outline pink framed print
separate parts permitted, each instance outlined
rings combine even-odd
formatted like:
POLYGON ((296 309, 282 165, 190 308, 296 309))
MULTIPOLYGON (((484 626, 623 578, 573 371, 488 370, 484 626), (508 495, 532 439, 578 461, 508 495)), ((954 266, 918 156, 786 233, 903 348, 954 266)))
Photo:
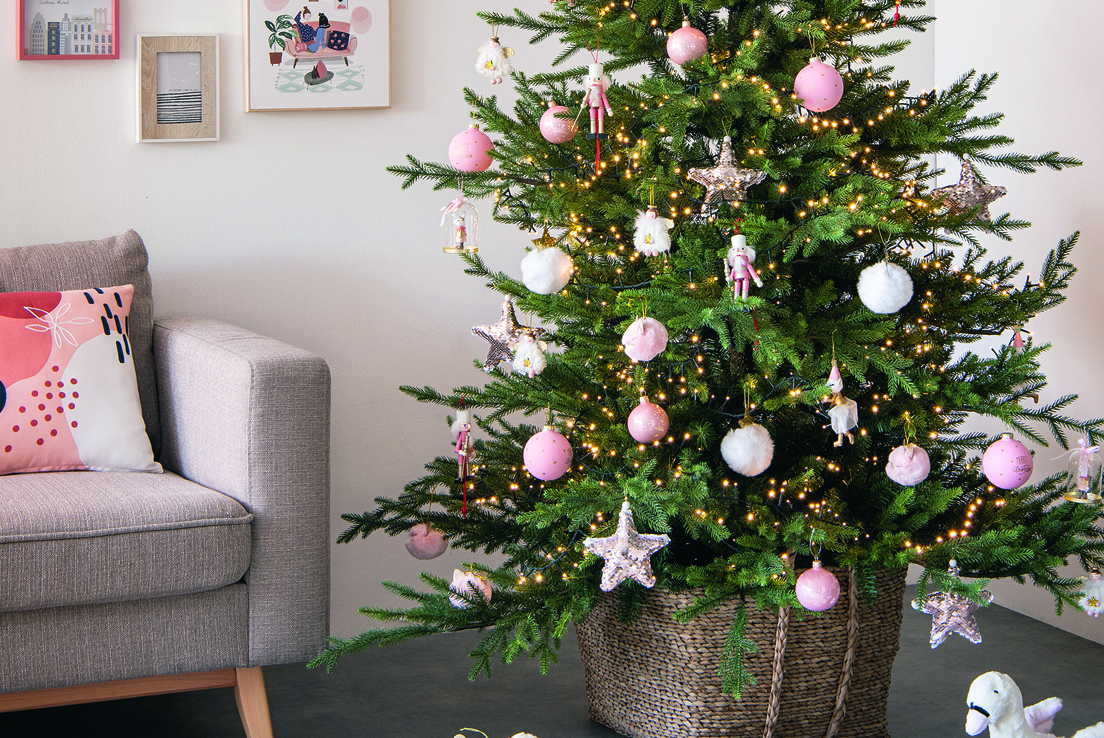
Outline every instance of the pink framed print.
POLYGON ((119 0, 15 0, 18 7, 18 60, 80 60, 119 59, 119 0))

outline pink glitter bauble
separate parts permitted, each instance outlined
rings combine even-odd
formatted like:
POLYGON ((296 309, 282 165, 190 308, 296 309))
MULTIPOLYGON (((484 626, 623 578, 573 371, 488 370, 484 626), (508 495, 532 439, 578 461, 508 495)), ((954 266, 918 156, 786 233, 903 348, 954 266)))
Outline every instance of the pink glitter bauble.
POLYGON ((820 561, 814 561, 812 567, 800 575, 796 583, 796 596, 801 605, 809 610, 820 612, 827 610, 836 604, 840 595, 840 585, 836 576, 824 569, 820 561))
POLYGON ((842 98, 844 87, 842 78, 836 69, 815 58, 797 75, 794 84, 794 92, 803 106, 812 111, 823 112, 834 108, 842 98))
POLYGON ((536 478, 546 481, 551 481, 559 478, 569 471, 573 454, 571 446, 564 436, 553 430, 551 426, 545 426, 542 431, 532 436, 524 447, 523 460, 527 470, 536 478))
POLYGON ((673 32, 668 38, 666 50, 669 57, 676 64, 681 65, 704 56, 708 53, 708 38, 703 32, 690 26, 689 21, 684 21, 683 27, 673 32))
POLYGON ((1025 445, 1015 439, 1009 434, 1003 434, 1001 439, 990 445, 983 456, 982 465, 986 477, 994 486, 1007 490, 1015 489, 1027 482, 1033 472, 1033 458, 1025 445))
POLYGON ((630 413, 627 423, 630 434, 634 439, 641 443, 651 443, 662 439, 667 433, 669 426, 669 419, 665 411, 660 407, 650 402, 646 397, 641 397, 639 406, 630 413))
POLYGON ((573 139, 578 129, 573 119, 559 116, 570 115, 569 109, 553 102, 548 109, 542 116, 539 123, 540 132, 545 139, 554 144, 562 144, 573 139))
POLYGON ((665 327, 658 321, 652 318, 642 317, 633 322, 622 336, 622 342, 625 348, 625 354, 631 359, 642 362, 650 361, 664 351, 668 342, 668 333, 665 327))
POLYGON ((443 554, 448 547, 448 543, 441 532, 426 524, 419 524, 409 530, 405 546, 409 553, 415 558, 421 560, 427 560, 435 558, 443 554))
POLYGON ((458 134, 452 139, 448 151, 449 161, 456 169, 466 172, 484 172, 492 165, 492 159, 487 153, 495 148, 490 138, 474 125, 458 134))

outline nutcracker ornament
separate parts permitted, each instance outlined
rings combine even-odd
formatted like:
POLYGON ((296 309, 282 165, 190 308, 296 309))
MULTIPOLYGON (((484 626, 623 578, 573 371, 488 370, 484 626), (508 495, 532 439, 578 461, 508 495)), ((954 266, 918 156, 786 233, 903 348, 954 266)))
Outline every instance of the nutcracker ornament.
MULTIPOLYGON (((455 442, 455 451, 458 457, 458 473, 457 484, 466 484, 470 476, 470 463, 472 459, 472 444, 470 433, 472 426, 470 410, 461 408, 457 410, 456 419, 451 428, 455 442)), ((463 508, 466 515, 466 500, 463 508)))
POLYGON ((445 206, 441 208, 442 216, 440 225, 445 229, 445 244, 442 249, 444 253, 455 254, 473 254, 478 252, 477 238, 478 222, 478 213, 474 207, 461 191, 456 198, 445 206))
POLYGON ((746 237, 739 233, 739 226, 731 239, 731 246, 725 260, 725 271, 726 275, 733 286, 733 300, 747 300, 749 293, 750 282, 754 281, 757 287, 762 288, 763 283, 758 274, 752 265, 756 257, 755 249, 747 245, 746 237))
POLYGON ((612 115, 613 111, 606 94, 611 82, 604 72, 604 67, 597 59, 597 46, 592 52, 594 63, 589 65, 585 91, 581 107, 589 108, 590 122, 590 133, 586 138, 596 141, 595 174, 599 174, 599 166, 601 150, 601 140, 606 139, 607 135, 604 130, 605 115, 612 115))
POLYGON ((478 73, 490 79, 492 85, 500 84, 505 76, 512 74, 514 69, 509 61, 515 51, 511 48, 502 46, 496 33, 495 24, 492 24, 492 37, 488 43, 481 46, 477 49, 478 55, 475 68, 478 73))

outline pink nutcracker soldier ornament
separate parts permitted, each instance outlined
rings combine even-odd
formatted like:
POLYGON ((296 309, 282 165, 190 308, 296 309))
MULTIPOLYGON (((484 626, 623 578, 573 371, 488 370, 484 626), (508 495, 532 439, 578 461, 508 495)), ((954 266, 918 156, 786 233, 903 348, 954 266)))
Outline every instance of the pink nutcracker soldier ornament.
POLYGON ((586 88, 581 107, 589 107, 590 121, 590 133, 587 138, 596 141, 595 174, 599 174, 598 169, 600 158, 600 141, 608 137, 603 128, 605 115, 612 115, 613 111, 606 94, 610 84, 609 78, 604 74, 604 66, 597 61, 597 47, 591 52, 595 62, 589 66, 586 84, 586 88))
POLYGON ((468 480, 470 476, 470 466, 472 459, 472 445, 470 433, 472 427, 471 418, 471 411, 460 407, 457 411, 456 419, 451 428, 455 441, 455 451, 458 457, 458 477, 456 482, 462 485, 464 496, 462 511, 463 516, 467 517, 467 500, 468 480))
POLYGON ((733 284, 733 298, 747 300, 749 292, 750 282, 754 281, 757 287, 762 288, 763 283, 752 264, 757 256, 755 250, 747 245, 746 237, 739 233, 739 227, 731 239, 731 246, 725 260, 725 269, 726 275, 733 284))

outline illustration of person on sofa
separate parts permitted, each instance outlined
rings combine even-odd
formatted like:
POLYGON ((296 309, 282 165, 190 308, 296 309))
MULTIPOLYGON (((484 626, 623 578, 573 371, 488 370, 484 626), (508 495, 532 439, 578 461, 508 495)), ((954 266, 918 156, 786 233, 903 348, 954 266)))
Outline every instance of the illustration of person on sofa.
POLYGON ((351 24, 347 22, 330 21, 324 13, 318 13, 318 21, 311 21, 311 11, 305 6, 295 17, 295 31, 296 37, 287 47, 286 51, 293 59, 293 69, 299 60, 318 60, 336 58, 344 58, 345 64, 349 65, 348 57, 354 54, 358 39, 351 34, 351 24))

